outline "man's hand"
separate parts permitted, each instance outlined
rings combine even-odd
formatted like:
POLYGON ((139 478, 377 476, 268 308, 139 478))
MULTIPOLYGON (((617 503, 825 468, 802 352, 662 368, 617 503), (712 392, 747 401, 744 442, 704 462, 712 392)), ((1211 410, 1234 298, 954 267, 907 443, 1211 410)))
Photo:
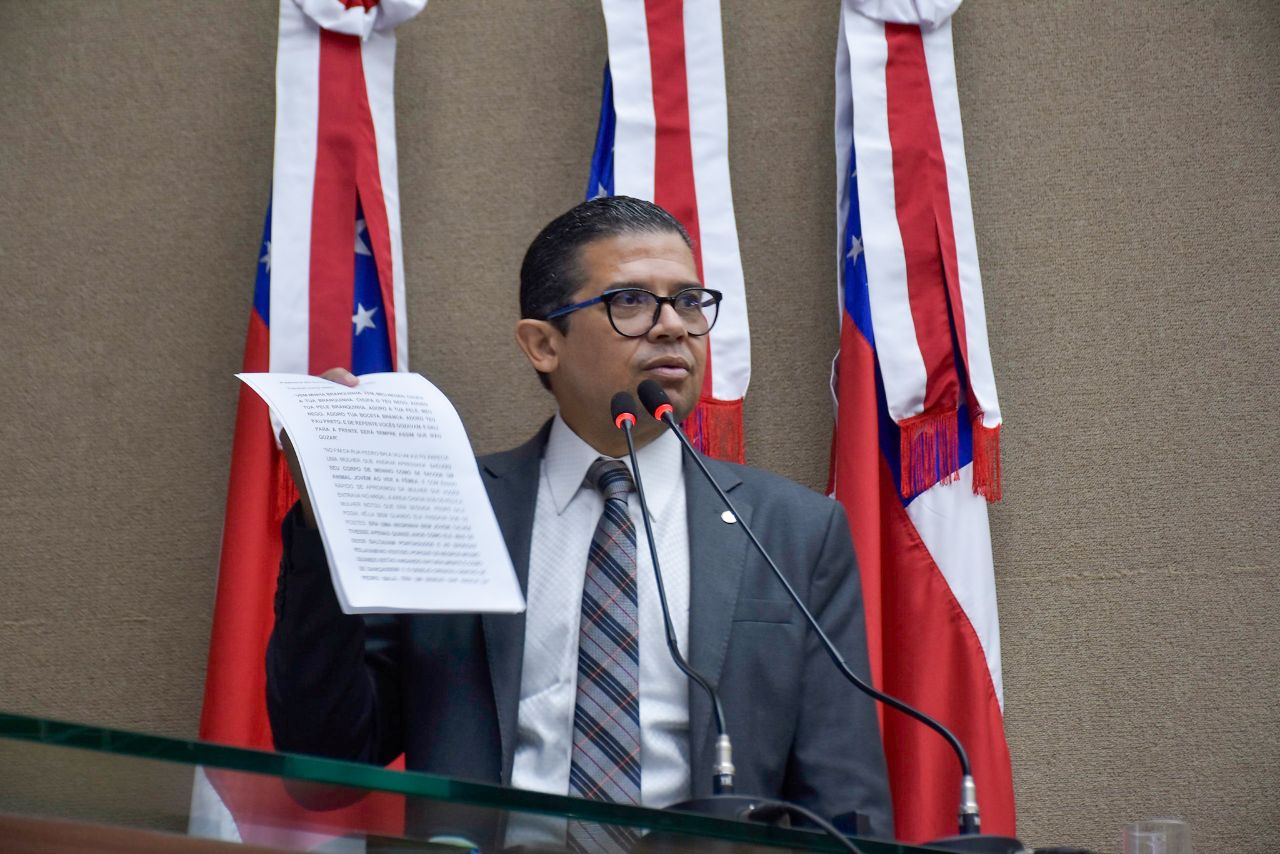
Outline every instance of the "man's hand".
MULTIPOLYGON (((312 529, 317 527, 309 495, 306 490, 297 456, 291 441, 286 432, 282 430, 280 438, 282 447, 290 473, 300 497, 303 519, 306 526, 312 529)), ((320 376, 325 379, 350 387, 358 385, 359 379, 349 371, 339 366, 323 372, 320 376)))

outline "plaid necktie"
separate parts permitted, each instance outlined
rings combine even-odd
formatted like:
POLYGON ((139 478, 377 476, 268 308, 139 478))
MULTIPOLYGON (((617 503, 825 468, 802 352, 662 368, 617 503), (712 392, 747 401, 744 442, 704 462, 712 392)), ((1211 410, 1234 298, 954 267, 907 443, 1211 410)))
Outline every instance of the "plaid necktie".
MULTIPOLYGON (((604 510, 590 544, 582 601, 576 698, 569 794, 578 797, 624 803, 641 802, 638 617, 636 570, 636 530, 628 512, 627 497, 634 487, 631 475, 624 462, 600 458, 591 465, 585 479, 605 496, 604 510)), ((586 851, 627 851, 637 837, 626 827, 569 822, 568 842, 571 849, 586 851)))

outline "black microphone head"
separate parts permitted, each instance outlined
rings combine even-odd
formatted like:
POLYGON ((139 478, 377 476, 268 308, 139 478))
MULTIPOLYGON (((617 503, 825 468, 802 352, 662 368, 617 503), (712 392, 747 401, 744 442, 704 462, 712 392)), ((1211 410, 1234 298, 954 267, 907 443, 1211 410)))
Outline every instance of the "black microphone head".
POLYGON ((623 429, 623 423, 634 425, 636 421, 636 404, 632 395, 625 391, 620 391, 614 395, 611 401, 611 416, 615 425, 619 429, 623 429))
POLYGON ((662 420, 666 414, 673 412, 673 408, 666 392, 658 382, 648 378, 640 383, 637 390, 640 400, 646 411, 657 420, 662 420))

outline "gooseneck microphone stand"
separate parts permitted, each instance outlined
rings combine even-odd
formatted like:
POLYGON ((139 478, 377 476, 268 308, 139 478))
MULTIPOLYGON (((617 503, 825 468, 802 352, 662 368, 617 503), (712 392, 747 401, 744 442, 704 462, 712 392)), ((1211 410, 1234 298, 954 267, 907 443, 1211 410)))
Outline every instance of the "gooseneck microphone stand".
POLYGON ((653 568, 663 619, 668 650, 678 669, 707 693, 712 703, 717 731, 716 760, 713 769, 713 792, 717 795, 728 795, 734 793, 734 768, 732 760, 732 745, 728 735, 722 705, 717 693, 705 678, 690 666, 680 652, 661 574, 655 540, 651 529, 650 518, 635 450, 632 429, 636 421, 636 408, 634 398, 627 392, 616 393, 611 402, 611 412, 615 426, 624 433, 630 458, 653 568))
POLYGON ((738 519, 740 526, 818 638, 839 672, 859 690, 880 702, 904 713, 931 728, 945 739, 955 752, 960 765, 962 777, 958 817, 959 835, 934 841, 928 844, 955 852, 978 852, 982 854, 1016 854, 1026 850, 1019 840, 1009 837, 983 835, 980 831, 980 818, 975 783, 966 751, 956 736, 935 719, 904 702, 878 690, 859 677, 850 667, 743 518, 676 423, 673 408, 662 386, 653 380, 644 380, 637 389, 642 404, 652 417, 667 424, 730 512, 738 519))
POLYGON ((663 616, 667 647, 676 666, 692 681, 707 693, 713 706, 717 735, 713 773, 713 797, 697 798, 671 805, 670 809, 734 819, 776 821, 782 814, 791 813, 802 815, 832 837, 843 847, 854 854, 862 854, 860 849, 825 819, 798 805, 761 798, 734 794, 734 770, 731 744, 720 699, 710 683, 687 663, 680 651, 666 595, 632 433, 636 418, 635 399, 625 391, 614 395, 611 402, 611 413, 614 424, 625 436, 656 582, 656 586, 663 616))

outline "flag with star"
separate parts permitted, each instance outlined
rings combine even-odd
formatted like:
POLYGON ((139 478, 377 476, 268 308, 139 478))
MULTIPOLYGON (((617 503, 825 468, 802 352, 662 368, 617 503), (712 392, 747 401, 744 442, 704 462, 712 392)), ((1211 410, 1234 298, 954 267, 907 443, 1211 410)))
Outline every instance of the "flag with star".
MULTIPOLYGON (((1000 496, 998 441, 1001 420, 992 373, 959 113, 949 16, 960 0, 893 7, 869 0, 842 0, 836 64, 836 154, 840 349, 833 366, 832 389, 837 405, 829 490, 847 509, 859 562, 873 683, 940 720, 960 738, 971 760, 985 832, 1013 835, 1015 819, 1010 757, 1003 729, 999 631, 987 501, 1000 496)), ((955 833, 960 776, 954 753, 936 733, 898 712, 884 711, 882 725, 898 837, 914 843, 955 833)))
POLYGON ((613 166, 617 117, 614 104, 612 78, 608 63, 606 62, 603 79, 601 109, 595 146, 593 152, 586 195, 587 200, 614 195, 614 170, 613 166))
POLYGON ((586 195, 588 199, 617 194, 654 201, 681 222, 692 239, 695 264, 704 284, 725 294, 716 325, 709 334, 707 363, 699 401, 682 427, 699 451, 721 459, 744 462, 743 401, 750 377, 750 338, 744 281, 730 181, 723 39, 720 0, 602 0, 608 43, 601 112, 586 195))
MULTIPOLYGON (((421 10, 427 0, 389 0, 379 3, 312 0, 307 3, 281 2, 276 73, 276 139, 271 201, 265 221, 243 361, 244 372, 316 373, 343 366, 358 374, 407 369, 407 339, 393 104, 395 27, 421 10)), ((273 745, 266 707, 265 653, 274 618, 273 602, 281 553, 280 522, 297 497, 265 403, 230 376, 239 394, 200 733, 203 740, 270 751, 273 745)), ((289 848, 308 847, 356 829, 398 834, 403 828, 403 801, 379 795, 343 809, 315 812, 303 809, 274 781, 212 771, 197 778, 193 796, 191 833, 289 848)))
MULTIPOLYGON (((367 241, 367 224, 358 206, 356 215, 353 285, 352 343, 351 370, 357 375, 395 370, 391 350, 391 341, 386 324, 386 313, 375 260, 367 241)), ((407 365, 401 365, 401 370, 407 370, 407 365)))

